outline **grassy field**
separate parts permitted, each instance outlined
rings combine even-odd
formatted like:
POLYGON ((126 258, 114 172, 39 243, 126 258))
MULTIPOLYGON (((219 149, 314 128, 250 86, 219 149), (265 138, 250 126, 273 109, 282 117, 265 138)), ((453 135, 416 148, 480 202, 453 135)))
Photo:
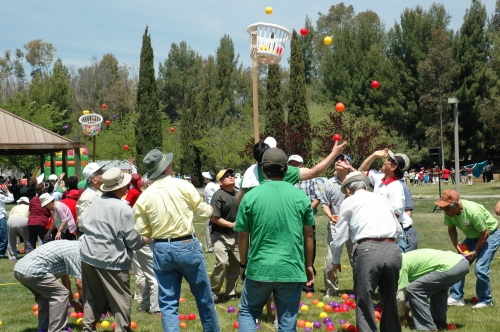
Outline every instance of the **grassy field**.
MULTIPOLYGON (((23 332, 37 332, 37 318, 33 315, 32 308, 34 302, 33 295, 24 287, 17 283, 12 274, 14 263, 5 259, 0 261, 0 320, 3 324, 0 328, 0 332, 4 331, 23 332)), ((476 310, 472 310, 469 301, 465 307, 451 307, 448 311, 448 322, 456 323, 460 331, 499 331, 500 319, 496 305, 500 305, 500 272, 500 257, 498 252, 491 266, 492 291, 495 307, 476 310)), ((443 212, 432 213, 434 199, 415 199, 414 224, 420 235, 420 248, 432 248, 444 250, 453 250, 452 246, 447 234, 446 228, 443 224, 443 212)), ((326 218, 319 213, 316 218, 317 224, 317 256, 315 264, 318 273, 315 285, 316 289, 315 298, 307 299, 303 295, 303 301, 309 305, 310 310, 299 314, 299 319, 318 320, 321 310, 311 305, 313 299, 322 300, 324 293, 323 279, 322 272, 326 248, 326 218)), ((139 305, 133 300, 133 307, 132 320, 137 322, 137 331, 147 331, 156 332, 161 331, 161 322, 159 317, 136 312, 139 305)), ((227 308, 231 306, 237 307, 238 301, 232 300, 227 302, 220 303, 216 307, 222 331, 234 331, 233 323, 237 321, 237 315, 228 313, 227 308)), ((198 314, 194 298, 190 292, 187 284, 183 284, 182 293, 185 303, 180 304, 179 312, 186 315, 193 313, 198 314)), ((474 195, 495 194, 499 192, 500 183, 492 183, 483 185, 479 184, 465 189, 461 193, 474 195)), ((343 271, 340 275, 340 285, 343 292, 352 293, 352 273, 347 260, 347 256, 344 252, 343 259, 343 271)), ((465 290, 465 298, 469 299, 475 295, 475 277, 472 270, 467 279, 465 290)), ((355 315, 353 310, 348 313, 329 314, 338 328, 338 321, 342 318, 355 325, 355 315)), ((486 198, 474 200, 484 205, 491 212, 499 198, 486 198)), ((437 191, 437 185, 430 188, 417 188, 411 190, 415 195, 432 195, 433 191, 437 191)), ((203 331, 198 316, 196 320, 187 322, 187 331, 203 331)), ((263 330, 273 331, 272 322, 262 315, 261 325, 263 330)), ((215 260, 213 255, 207 254, 206 258, 209 272, 213 267, 215 260)), ((196 229, 203 239, 205 226, 201 223, 196 223, 196 229)), ((81 331, 74 319, 70 319, 69 324, 76 331, 81 331)), ((112 331, 110 327, 106 329, 99 327, 97 331, 112 331)), ((331 301, 340 301, 340 297, 334 297, 331 301)), ((134 277, 132 276, 132 291, 134 291, 134 277)), ((411 331, 406 326, 403 331, 411 331)))

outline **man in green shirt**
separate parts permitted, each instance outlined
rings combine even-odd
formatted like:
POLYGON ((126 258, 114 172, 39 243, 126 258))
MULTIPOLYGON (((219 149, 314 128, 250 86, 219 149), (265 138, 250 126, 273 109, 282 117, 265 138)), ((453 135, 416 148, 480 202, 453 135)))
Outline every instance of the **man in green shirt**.
POLYGON ((446 317, 448 288, 464 277, 469 271, 469 263, 462 255, 447 251, 443 251, 431 249, 421 249, 402 254, 403 256, 398 285, 398 301, 399 317, 404 316, 405 298, 402 294, 406 293, 406 298, 409 302, 415 325, 416 330, 436 331, 436 329, 447 329, 446 317), (430 299, 430 307, 427 300, 430 299))
POLYGON ((288 167, 286 154, 278 148, 272 148, 265 151, 262 160, 262 167, 267 181, 246 194, 239 207, 234 231, 240 232, 238 243, 240 255, 240 278, 245 281, 240 301, 239 328, 243 331, 255 331, 255 320, 261 315, 263 308, 272 292, 276 304, 280 331, 295 331, 302 286, 306 281, 308 285, 314 283, 314 274, 312 265, 313 245, 312 227, 315 223, 310 202, 305 193, 283 180, 288 167))
MULTIPOLYGON (((493 306, 492 301, 490 285, 490 266, 496 252, 500 245, 500 233, 498 230, 498 221, 481 205, 471 201, 465 200, 461 200, 459 193, 452 189, 448 189, 443 191, 440 199, 434 203, 443 209, 445 214, 444 223, 448 228, 448 233, 454 247, 469 260, 470 264, 476 259, 474 271, 477 278, 476 287, 476 292, 479 302, 472 307, 475 309, 493 306), (458 242, 457 227, 467 236, 462 243, 458 242)), ((448 305, 461 306, 465 304, 463 299, 465 278, 463 278, 450 288, 450 296, 448 299, 448 305)))

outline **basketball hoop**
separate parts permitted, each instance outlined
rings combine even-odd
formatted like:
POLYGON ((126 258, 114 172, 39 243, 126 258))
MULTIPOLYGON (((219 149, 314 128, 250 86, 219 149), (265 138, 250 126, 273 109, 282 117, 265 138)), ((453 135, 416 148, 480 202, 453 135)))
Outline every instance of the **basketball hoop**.
POLYGON ((291 39, 292 33, 287 29, 278 25, 260 22, 251 25, 247 28, 247 32, 250 34, 251 50, 251 58, 256 57, 258 63, 263 64, 278 64, 281 60, 286 46, 286 42, 291 39), (253 38, 254 34, 256 37, 256 44, 253 39, 253 38))
POLYGON ((79 122, 81 123, 84 134, 88 136, 93 137, 99 134, 101 130, 101 124, 103 120, 103 117, 98 114, 92 113, 93 114, 88 114, 84 115, 79 118, 79 122))

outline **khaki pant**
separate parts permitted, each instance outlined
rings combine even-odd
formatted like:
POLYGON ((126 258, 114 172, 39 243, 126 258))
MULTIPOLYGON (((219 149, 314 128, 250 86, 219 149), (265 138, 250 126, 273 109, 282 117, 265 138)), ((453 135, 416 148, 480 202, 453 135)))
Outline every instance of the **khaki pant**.
MULTIPOLYGON (((158 297, 158 285, 153 268, 153 240, 150 244, 146 245, 139 250, 134 251, 133 264, 134 273, 136 276, 136 289, 141 291, 139 300, 140 304, 139 309, 144 311, 155 312, 159 312, 158 297)), ((136 295, 137 297, 137 290, 136 295)))
POLYGON ((213 244, 211 240, 211 234, 210 217, 206 222, 206 226, 205 241, 206 245, 205 252, 208 253, 212 253, 214 250, 213 244))
MULTIPOLYGON (((132 331, 130 327, 131 319, 131 303, 130 278, 128 270, 109 270, 95 267, 82 261, 82 282, 83 286, 84 324, 83 331, 88 332, 96 331, 95 324, 100 321, 105 304, 107 298, 113 314, 115 318, 116 327, 115 332, 132 331)), ((68 311, 64 310, 65 314, 68 311)))
POLYGON ((238 245, 238 233, 236 232, 229 234, 212 231, 211 238, 214 248, 214 252, 216 256, 216 265, 210 278, 211 287, 213 293, 218 294, 223 286, 224 279, 226 279, 226 286, 225 293, 226 297, 236 295, 236 287, 239 276, 240 268, 239 266, 240 260, 238 245))
MULTIPOLYGON (((324 269, 324 283, 326 291, 326 295, 331 296, 336 295, 339 289, 338 280, 334 273, 333 266, 333 258, 331 250, 330 245, 336 232, 336 228, 333 222, 329 221, 327 227, 327 233, 328 231, 327 240, 327 252, 325 260, 324 269)), ((350 262, 351 267, 354 268, 354 262, 353 258, 354 246, 350 239, 346 241, 346 248, 349 256, 350 262)))
POLYGON ((50 275, 40 278, 34 278, 28 277, 18 272, 14 272, 14 276, 17 280, 31 291, 35 297, 35 301, 38 305, 38 329, 43 329, 49 332, 55 332, 66 331, 69 291, 54 276, 50 275))

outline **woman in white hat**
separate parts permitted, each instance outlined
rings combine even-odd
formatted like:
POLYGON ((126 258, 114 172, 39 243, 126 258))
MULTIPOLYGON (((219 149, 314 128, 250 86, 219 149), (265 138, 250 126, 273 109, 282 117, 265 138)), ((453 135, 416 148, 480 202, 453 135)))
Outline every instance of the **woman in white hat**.
POLYGON ((12 208, 9 215, 9 219, 7 220, 8 230, 9 235, 8 240, 9 245, 8 248, 8 252, 9 258, 13 261, 17 260, 17 235, 22 236, 24 240, 24 252, 27 253, 28 251, 28 244, 29 232, 27 227, 29 214, 29 199, 26 197, 22 197, 17 201, 18 205, 12 208))

